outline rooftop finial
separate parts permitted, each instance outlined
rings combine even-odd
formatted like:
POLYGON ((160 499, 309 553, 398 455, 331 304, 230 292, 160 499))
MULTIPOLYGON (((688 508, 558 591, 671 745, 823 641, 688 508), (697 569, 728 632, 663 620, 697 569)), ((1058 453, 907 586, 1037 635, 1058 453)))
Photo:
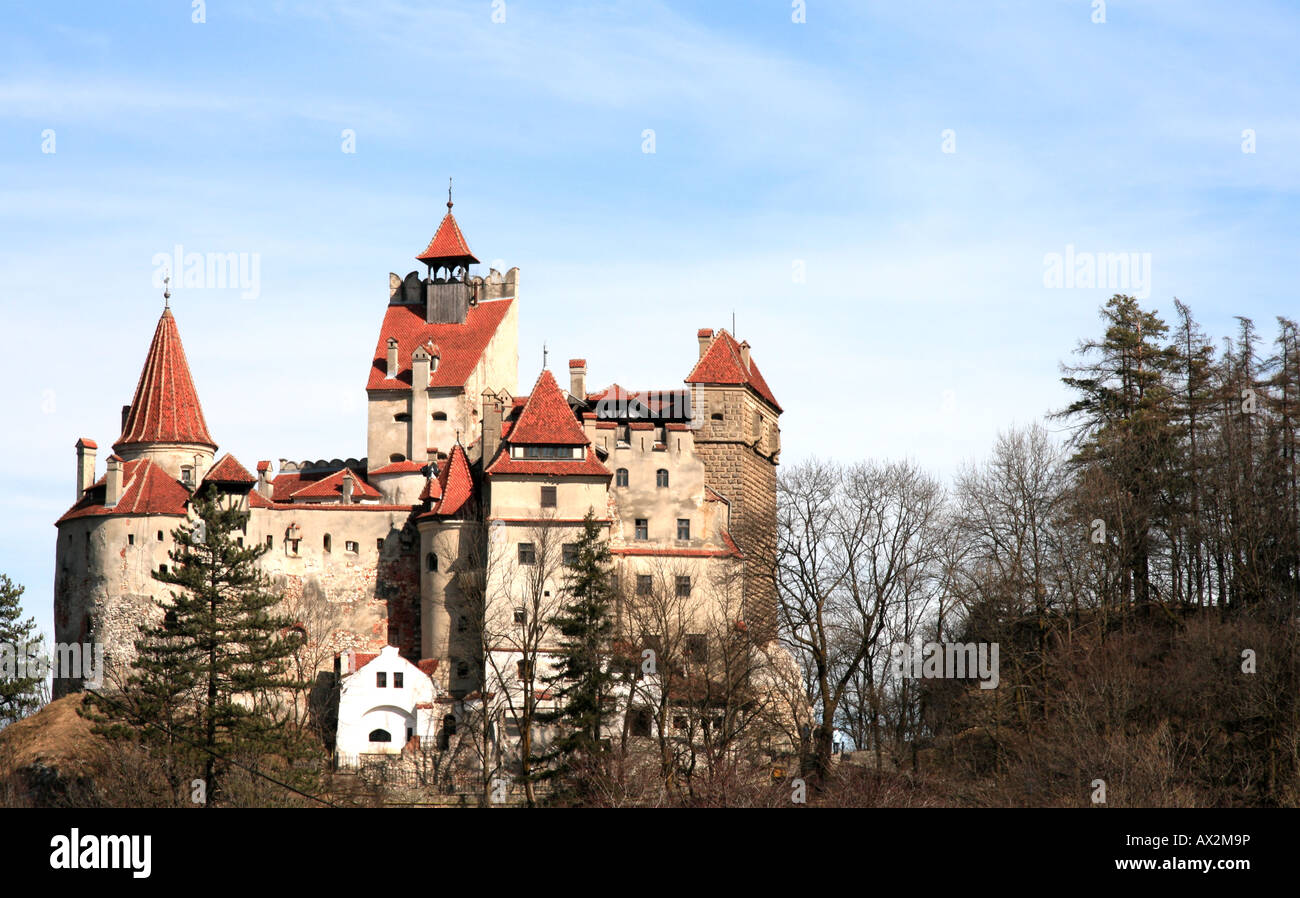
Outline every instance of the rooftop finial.
POLYGON ((452 198, 452 179, 450 176, 449 178, 448 197, 447 206, 449 213, 453 205, 452 198))
POLYGON ((169 309, 170 290, 169 289, 170 275, 168 271, 164 278, 164 291, 165 309, 169 309))

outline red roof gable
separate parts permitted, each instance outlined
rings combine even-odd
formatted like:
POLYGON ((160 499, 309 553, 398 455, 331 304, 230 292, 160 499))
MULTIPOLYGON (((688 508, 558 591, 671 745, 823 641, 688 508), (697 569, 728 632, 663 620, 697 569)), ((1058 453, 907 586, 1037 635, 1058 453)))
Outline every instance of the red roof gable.
POLYGON ((251 484, 256 483, 256 479, 238 462, 232 454, 227 453, 207 472, 203 478, 205 482, 215 482, 245 484, 251 484))
POLYGON ((185 516, 190 498, 190 491, 178 481, 172 478, 161 468, 145 458, 124 463, 122 478, 122 493, 117 505, 105 508, 106 475, 87 490, 79 501, 62 516, 57 523, 74 518, 118 514, 156 514, 185 516))
POLYGON ((511 430, 508 439, 513 444, 580 446, 588 443, 584 430, 569 405, 550 371, 544 369, 511 430))
POLYGON ((740 347, 731 334, 724 329, 719 331, 706 352, 699 360, 685 380, 686 383, 725 384, 746 385, 750 386, 779 412, 782 411, 752 357, 747 370, 742 360, 740 347))
POLYGON ((492 475, 511 474, 525 474, 551 476, 611 476, 610 471, 599 461, 594 452, 589 451, 584 459, 571 461, 548 459, 515 459, 504 453, 498 456, 495 462, 491 464, 488 473, 492 475))
POLYGON ((412 377, 411 356, 416 348, 432 340, 436 343, 440 354, 439 365, 431 373, 429 387, 452 386, 463 387, 510 308, 513 299, 484 301, 468 308, 465 323, 426 323, 424 307, 395 304, 387 308, 374 355, 367 385, 368 390, 410 390, 412 377), (396 377, 387 377, 387 344, 390 337, 397 340, 400 369, 396 377))
POLYGON ((467 456, 462 446, 457 444, 453 448, 447 460, 441 467, 437 483, 437 488, 440 498, 429 514, 444 516, 452 515, 460 511, 473 495, 473 481, 467 456))
POLYGON ((172 312, 169 308, 164 310, 156 328, 122 433, 113 448, 136 443, 163 442, 197 444, 217 449, 206 425, 172 312))
POLYGON ((479 260, 473 256, 461 231, 451 212, 451 203, 448 202, 448 211, 425 250, 415 258, 419 261, 432 265, 445 264, 476 264, 479 260))
POLYGON ((292 500, 311 499, 326 499, 341 498, 343 489, 343 481, 346 474, 351 472, 353 481, 353 498, 380 499, 380 493, 363 480, 360 475, 348 468, 344 468, 324 478, 311 483, 292 493, 292 500))

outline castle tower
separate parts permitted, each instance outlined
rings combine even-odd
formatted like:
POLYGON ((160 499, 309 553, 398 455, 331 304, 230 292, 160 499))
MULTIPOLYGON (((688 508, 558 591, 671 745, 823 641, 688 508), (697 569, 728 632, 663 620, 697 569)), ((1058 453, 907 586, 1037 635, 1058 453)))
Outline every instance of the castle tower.
POLYGON ((155 331, 131 404, 123 409, 122 433, 113 446, 115 453, 125 462, 146 459, 192 489, 211 465, 217 447, 208 431, 173 314, 169 307, 164 309, 155 331))
POLYGON ((393 465, 423 465, 444 460, 457 441, 470 446, 479 429, 477 399, 483 389, 514 391, 517 383, 517 268, 503 274, 492 270, 486 277, 469 274, 469 266, 478 263, 453 215, 450 197, 446 212, 428 246, 415 258, 427 267, 424 280, 413 270, 405 278, 390 273, 389 302, 367 380, 368 406, 367 457, 370 474, 393 465))
POLYGON ((730 504, 730 531, 745 556, 745 613, 750 632, 761 641, 775 636, 777 623, 775 583, 772 578, 776 541, 776 470, 780 449, 779 417, 782 411, 752 357, 748 342, 738 343, 728 331, 699 330, 699 359, 685 381, 693 387, 695 408, 692 413, 701 424, 694 434, 695 449, 705 466, 707 483, 730 504))

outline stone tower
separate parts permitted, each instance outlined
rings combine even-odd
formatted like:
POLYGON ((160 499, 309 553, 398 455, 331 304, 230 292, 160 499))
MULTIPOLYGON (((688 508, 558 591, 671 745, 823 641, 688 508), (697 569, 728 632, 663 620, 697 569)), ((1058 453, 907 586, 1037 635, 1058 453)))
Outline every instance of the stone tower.
POLYGON ((685 381, 692 386, 695 419, 700 423, 694 437, 696 451, 705 464, 707 483, 730 504, 730 531, 746 558, 744 580, 746 622, 756 639, 773 639, 777 626, 775 585, 773 576, 776 540, 776 470, 780 449, 779 415, 783 412, 752 358, 748 342, 738 343, 728 331, 699 330, 699 359, 685 381))

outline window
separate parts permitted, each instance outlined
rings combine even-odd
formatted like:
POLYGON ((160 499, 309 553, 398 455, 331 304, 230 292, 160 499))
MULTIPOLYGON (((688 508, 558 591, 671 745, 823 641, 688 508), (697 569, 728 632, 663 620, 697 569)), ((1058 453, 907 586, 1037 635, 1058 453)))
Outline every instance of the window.
POLYGON ((331 535, 327 533, 323 538, 323 548, 325 553, 330 553, 332 550, 332 540, 331 535))
POLYGON ((689 597, 691 593, 691 578, 688 576, 676 576, 676 597, 689 597))
POLYGON ((637 595, 643 596, 652 594, 653 588, 653 581, 651 575, 637 575, 637 595))
POLYGON ((521 680, 532 680, 533 666, 529 661, 520 659, 517 663, 517 677, 521 680))
POLYGON ((518 544, 518 560, 520 564, 527 565, 532 565, 536 563, 536 555, 534 543, 528 542, 518 544))
POLYGON ((707 663, 707 638, 702 634, 686 634, 684 649, 684 655, 687 661, 695 663, 707 663))
POLYGON ((156 538, 160 542, 164 540, 164 533, 162 530, 158 530, 156 538))
POLYGON ((513 618, 515 624, 526 624, 527 616, 526 609, 521 606, 514 609, 513 618))
POLYGON ((530 446, 524 446, 523 453, 524 458, 571 459, 575 457, 575 447, 567 446, 530 446))
POLYGON ((461 633, 467 632, 469 628, 469 622, 468 617, 464 615, 459 615, 457 623, 457 631, 461 633))
POLYGON ((628 487, 628 470, 625 468, 618 468, 616 472, 616 480, 615 482, 617 487, 628 487))
POLYGON ((406 459, 404 455, 399 453, 395 453, 390 455, 390 463, 397 463, 405 461, 406 459))
POLYGON ((188 487, 193 486, 194 482, 194 470, 192 466, 181 466, 181 482, 188 487))
POLYGON ((649 737, 651 733, 652 723, 652 716, 649 708, 633 708, 628 711, 630 735, 649 737))
POLYGON ((359 553, 359 543, 356 541, 352 541, 345 541, 345 550, 350 553, 359 553))
POLYGON ((557 505, 557 488, 554 486, 541 486, 541 507, 546 508, 555 508, 557 505))
POLYGON ((403 688, 404 684, 404 672, 393 672, 393 688, 403 688))
POLYGON ((562 561, 564 565, 571 566, 577 563, 578 547, 576 543, 566 543, 562 545, 562 561))
POLYGON ((376 543, 377 547, 377 551, 382 552, 384 545, 384 538, 378 538, 376 543))
POLYGON ((244 544, 244 541, 242 536, 236 538, 237 547, 243 548, 244 544))
POLYGON ((387 672, 376 672, 376 688, 387 688, 387 672))
POLYGON ((673 728, 677 730, 683 730, 687 728, 687 718, 683 715, 675 715, 673 718, 673 728))
POLYGON ((135 545, 135 534, 128 534, 128 545, 135 545))
POLYGON ((159 564, 159 573, 162 575, 166 575, 168 572, 168 566, 165 564, 159 564))
POLYGON ((373 743, 388 743, 392 741, 391 735, 388 731, 381 729, 377 729, 370 732, 368 739, 373 743))
POLYGON ((753 424, 752 435, 756 438, 760 437, 762 430, 762 420, 761 413, 755 410, 753 417, 753 424))
POLYGON ((446 715, 443 720, 443 726, 444 732, 448 735, 456 735, 457 723, 455 715, 446 715))
MULTIPOLYGON (((394 415, 394 422, 401 423, 408 423, 411 419, 410 413, 402 412, 394 415)), ((390 455, 390 460, 393 458, 390 455)), ((403 458, 398 460, 404 460, 403 458)))
POLYGON ((433 412, 432 419, 435 421, 447 421, 447 416, 445 412, 439 412, 433 412))
POLYGON ((619 593, 620 585, 619 575, 615 573, 609 575, 609 584, 611 592, 616 595, 619 593))
POLYGON ((711 414, 711 420, 717 422, 721 422, 725 419, 723 413, 719 412, 715 412, 711 414))
POLYGON ((640 540, 648 540, 648 519, 635 519, 635 539, 640 540))
POLYGON ((682 540, 690 540, 690 519, 677 519, 677 539, 682 540))
POLYGON ((299 554, 300 539, 290 539, 288 542, 289 554, 296 556, 299 554))
POLYGON ((436 554, 432 552, 426 554, 426 570, 430 572, 436 572, 438 569, 438 560, 436 554))
POLYGON ((268 534, 265 539, 266 546, 269 548, 273 548, 273 535, 268 534))
POLYGON ((669 475, 667 469, 658 469, 656 472, 656 486, 662 488, 669 487, 669 475))
POLYGON ((467 661, 458 661, 456 669, 456 676, 461 679, 469 678, 469 665, 467 661))

